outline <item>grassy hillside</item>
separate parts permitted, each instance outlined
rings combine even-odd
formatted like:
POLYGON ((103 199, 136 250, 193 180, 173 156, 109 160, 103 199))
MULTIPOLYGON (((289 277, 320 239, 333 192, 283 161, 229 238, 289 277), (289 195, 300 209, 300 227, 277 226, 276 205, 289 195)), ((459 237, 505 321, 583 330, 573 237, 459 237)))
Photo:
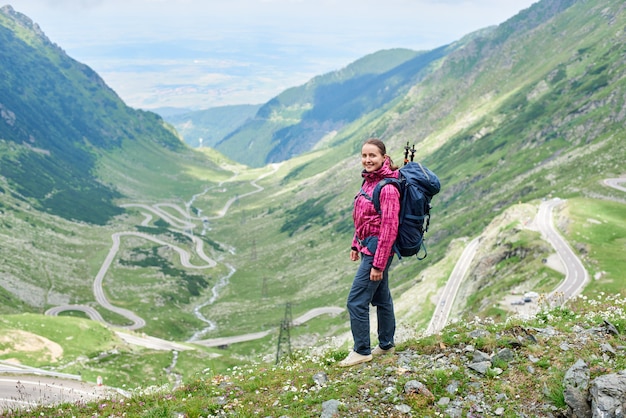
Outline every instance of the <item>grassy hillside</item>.
MULTIPOLYGON (((133 149, 158 149, 157 154, 169 155, 169 167, 150 171, 150 177, 158 176, 147 183, 163 181, 174 172, 178 180, 201 183, 198 179, 184 177, 185 159, 198 160, 156 114, 128 108, 93 70, 67 56, 62 49, 51 42, 29 18, 5 5, 0 11, 0 42, 3 76, 0 80, 1 113, 0 128, 0 173, 14 197, 27 201, 37 209, 67 219, 103 225, 122 212, 114 201, 125 196, 117 187, 118 183, 110 183, 97 172, 107 165, 108 154, 121 155, 127 162, 126 176, 135 179, 136 187, 123 183, 128 194, 137 195, 144 193, 142 173, 133 172, 134 162, 142 159, 141 154, 134 154, 133 149)), ((144 164, 151 164, 146 158, 144 164)))
MULTIPOLYGON (((405 142, 416 143, 419 158, 442 177, 442 192, 434 199, 431 228, 426 238, 430 256, 424 261, 406 260, 393 262, 392 284, 404 337, 418 334, 427 324, 438 295, 466 241, 482 234, 485 243, 471 269, 472 283, 463 288, 456 304, 455 319, 480 317, 505 318, 511 314, 501 302, 503 295, 524 286, 547 292, 563 275, 540 262, 554 253, 537 233, 524 226, 544 197, 557 196, 568 200, 558 215, 558 225, 584 261, 594 281, 584 293, 589 296, 618 289, 625 268, 619 255, 626 237, 624 196, 599 184, 601 179, 624 174, 624 54, 626 13, 621 1, 543 1, 493 30, 482 32, 448 53, 428 75, 421 74, 408 93, 363 114, 305 152, 278 164, 249 169, 207 150, 205 155, 173 142, 174 134, 164 132, 161 119, 149 113, 133 112, 133 123, 146 129, 146 136, 120 138, 114 147, 89 147, 94 162, 90 172, 102 186, 118 194, 109 202, 120 213, 119 204, 178 204, 184 215, 171 206, 132 207, 100 224, 75 221, 40 210, 37 200, 16 192, 15 180, 2 174, 0 188, 2 249, 0 264, 2 313, 11 314, 27 311, 41 314, 51 307, 75 302, 97 307, 109 322, 119 326, 128 325, 126 319, 96 306, 92 290, 93 280, 112 246, 111 234, 123 231, 148 233, 167 245, 134 236, 124 238, 104 282, 106 295, 114 305, 134 310, 148 322, 143 331, 157 337, 184 342, 206 325, 197 313, 216 323, 203 339, 269 330, 268 337, 213 350, 198 349, 184 355, 179 371, 186 376, 214 352, 223 356, 206 366, 218 374, 227 365, 257 361, 270 364, 276 349, 278 328, 289 302, 294 318, 318 306, 343 306, 356 266, 347 259, 351 236, 351 205, 361 183, 359 151, 363 140, 373 134, 383 137, 395 162, 401 161, 405 142), (188 250, 195 264, 203 262, 191 238, 202 239, 204 252, 218 264, 210 269, 187 269, 173 246, 188 250)), ((335 360, 349 347, 348 320, 346 312, 336 317, 322 316, 291 331, 294 347, 314 347, 331 343, 335 360)), ((126 347, 142 365, 145 357, 157 357, 159 366, 141 368, 141 373, 156 379, 169 355, 126 347)), ((4 139, 3 159, 31 151, 18 141, 4 139)), ((295 89, 284 94, 294 120, 302 118, 295 89)), ((123 352, 105 370, 110 374, 129 361, 123 352)), ((99 368, 97 347, 87 356, 99 368)), ((64 367, 75 359, 70 356, 59 360, 64 367)))
POLYGON ((291 360, 275 366, 260 363, 234 367, 220 374, 206 368, 176 390, 161 382, 140 390, 132 391, 132 397, 42 407, 11 411, 10 416, 20 417, 41 416, 186 416, 190 417, 211 416, 281 416, 316 417, 334 414, 347 417, 387 416, 400 417, 410 414, 421 416, 565 416, 572 403, 564 396, 565 388, 573 386, 582 391, 584 381, 580 372, 575 383, 565 377, 566 371, 583 359, 588 381, 623 370, 626 365, 623 354, 615 354, 614 347, 622 345, 626 324, 622 315, 625 303, 623 294, 589 299, 579 298, 564 308, 547 308, 534 318, 527 320, 518 319, 501 325, 479 320, 448 326, 440 335, 414 339, 401 344, 393 355, 379 357, 370 363, 346 369, 337 367, 336 362, 346 354, 346 350, 298 351, 291 360), (480 358, 486 359, 482 373, 476 364, 480 358))
MULTIPOLYGON (((618 57, 624 48, 623 35, 613 26, 626 18, 620 3, 570 2, 541 2, 489 33, 447 56, 440 69, 424 79, 389 113, 368 115, 342 130, 321 149, 283 164, 277 174, 261 183, 268 189, 249 206, 243 200, 216 228, 220 236, 242 228, 243 235, 232 234, 232 243, 245 255, 237 260, 237 272, 232 276, 230 289, 211 313, 223 317, 229 333, 247 327, 245 308, 236 305, 237 295, 260 296, 263 279, 269 284, 270 297, 256 304, 258 311, 281 315, 277 307, 289 297, 304 309, 311 303, 343 303, 343 292, 349 285, 353 267, 345 261, 350 231, 349 213, 353 196, 359 185, 357 152, 363 139, 373 132, 387 140, 392 156, 399 162, 406 140, 417 143, 418 157, 442 177, 443 192, 435 198, 432 227, 428 237, 430 256, 424 264, 403 260, 394 268, 394 281, 399 288, 419 277, 421 270, 441 260, 454 240, 477 235, 498 215, 511 205, 551 196, 609 198, 614 192, 598 186, 600 179, 622 174, 624 158, 623 133, 624 61, 618 57), (237 325, 226 318, 237 315, 237 325)), ((533 269, 527 270, 501 269, 513 279, 502 285, 478 274, 478 286, 486 290, 474 300, 459 299, 459 312, 469 316, 483 311, 497 295, 512 291, 533 269)), ((518 260, 521 265, 529 263, 527 256, 550 252, 536 235, 519 237, 528 250, 518 260)), ((595 259, 585 261, 592 277, 599 271, 595 259)), ((558 282, 558 275, 551 274, 551 283, 558 282)))
POLYGON ((310 150, 324 137, 333 135, 343 127, 375 109, 382 108, 409 89, 410 85, 427 73, 431 64, 450 50, 445 46, 429 52, 418 52, 402 49, 380 51, 362 58, 340 70, 316 77, 304 85, 288 89, 262 106, 253 119, 240 126, 216 145, 218 150, 231 158, 254 167, 273 162, 280 162, 310 150))
POLYGON ((195 194, 231 176, 232 172, 221 168, 204 154, 192 151, 181 142, 175 132, 155 114, 128 108, 91 68, 73 60, 49 40, 29 18, 6 6, 0 10, 0 47, 2 51, 0 90, 0 183, 1 241, 0 294, 3 300, 1 312, 42 312, 50 306, 93 300, 92 281, 111 245, 111 233, 129 226, 119 204, 129 200, 148 201, 157 198, 186 203, 195 194))

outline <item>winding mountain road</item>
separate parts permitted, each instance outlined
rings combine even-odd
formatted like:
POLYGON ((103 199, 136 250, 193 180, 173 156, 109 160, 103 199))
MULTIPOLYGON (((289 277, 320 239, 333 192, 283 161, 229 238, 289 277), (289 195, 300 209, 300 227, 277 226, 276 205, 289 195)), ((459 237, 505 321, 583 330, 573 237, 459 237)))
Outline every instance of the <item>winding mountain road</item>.
MULTIPOLYGON (((193 269, 206 269, 215 267, 217 263, 204 253, 204 241, 191 233, 196 226, 193 220, 204 222, 210 219, 217 219, 223 217, 231 206, 236 200, 262 191, 263 187, 259 186, 256 182, 276 172, 281 165, 274 164, 271 171, 263 174, 251 182, 255 190, 229 199, 215 217, 194 217, 189 214, 189 209, 193 200, 200 195, 195 195, 191 201, 186 206, 187 210, 182 209, 179 205, 171 203, 162 203, 151 205, 136 203, 120 205, 125 208, 138 208, 149 213, 144 213, 145 218, 141 225, 145 225, 152 220, 154 215, 162 219, 174 228, 181 230, 183 234, 193 241, 195 253, 207 264, 195 265, 190 262, 191 255, 187 250, 145 233, 130 231, 112 233, 112 239, 113 243, 94 280, 93 291, 96 302, 105 309, 118 314, 128 319, 132 324, 125 326, 117 326, 107 323, 99 312, 93 307, 85 305, 64 305, 51 308, 46 311, 46 315, 57 315, 62 312, 70 310, 84 312, 90 319, 102 322, 115 328, 121 328, 131 330, 137 330, 143 328, 146 324, 145 320, 130 310, 115 306, 106 298, 103 285, 104 279, 119 250, 121 238, 131 236, 141 238, 172 249, 179 254, 181 264, 186 268, 193 269), (179 218, 162 209, 165 207, 172 209, 186 219, 179 218)), ((237 336, 220 338, 211 340, 199 340, 200 335, 215 329, 215 324, 200 313, 200 309, 215 302, 219 295, 219 291, 228 284, 228 280, 236 270, 230 266, 230 272, 216 283, 212 290, 212 297, 194 310, 197 316, 207 324, 206 328, 195 333, 188 342, 209 346, 221 345, 261 338, 267 335, 270 331, 237 336)), ((140 337, 116 330, 118 336, 126 342, 154 349, 167 350, 182 350, 191 349, 191 346, 147 336, 140 337)), ((336 314, 344 309, 333 307, 323 307, 313 309, 294 321, 294 325, 298 325, 318 315, 325 314, 336 314)), ((206 188, 205 193, 210 190, 206 188)))
MULTIPOLYGON (((589 275, 581 261, 572 249, 554 227, 553 220, 553 209, 565 201, 555 198, 541 202, 535 220, 537 226, 544 239, 552 245, 565 267, 566 272, 564 280, 548 295, 548 300, 565 302, 581 293, 589 279, 589 275)), ((447 324, 452 305, 460 283, 466 275, 475 252, 478 240, 474 239, 466 247, 455 267, 445 287, 426 332, 427 335, 439 332, 447 324)), ((604 184, 626 192, 626 189, 618 184, 626 181, 626 177, 616 179, 605 179, 604 184)))
MULTIPOLYGON (((0 379, 0 406, 19 407, 35 404, 50 403, 71 400, 90 400, 103 395, 108 388, 101 388, 81 382, 68 384, 71 378, 60 383, 40 377, 35 380, 0 379), (5 393, 17 393, 17 396, 6 397, 5 393), (32 393, 40 395, 32 397, 32 393)), ((565 279, 550 295, 560 296, 563 302, 581 292, 589 277, 581 262, 566 242, 554 228, 552 217, 553 209, 564 201, 558 199, 552 199, 541 203, 536 218, 537 225, 544 238, 554 247, 566 269, 565 279)), ((186 268, 199 269, 215 267, 216 263, 204 254, 202 241, 189 234, 195 244, 196 253, 207 264, 198 266, 190 263, 190 254, 183 249, 146 234, 134 232, 120 232, 112 234, 113 244, 94 282, 94 293, 97 302, 105 308, 125 316, 133 322, 127 329, 138 329, 145 325, 145 321, 131 311, 113 306, 105 297, 102 287, 102 282, 119 248, 121 237, 132 235, 155 242, 173 249, 180 255, 181 262, 186 268)), ((446 325, 457 292, 461 282, 466 275, 479 243, 478 237, 468 243, 456 265, 442 293, 427 330, 427 334, 437 333, 446 325)), ((141 204, 129 204, 124 207, 139 207, 156 215, 175 227, 185 230, 193 230, 195 224, 191 223, 192 217, 179 206, 167 203, 150 206, 141 204), (170 207, 186 217, 187 221, 179 219, 160 209, 161 206, 170 207)), ((163 350, 187 350, 189 346, 148 336, 142 337, 117 331, 120 337, 130 343, 163 350)), ((238 336, 192 341, 196 344, 212 347, 257 339, 267 336, 272 331, 262 331, 238 336)), ((45 314, 54 315, 66 310, 75 310, 84 312, 92 319, 106 323, 98 311, 91 307, 82 305, 66 305, 49 309, 45 314)), ((292 321, 295 327, 319 315, 326 314, 336 315, 343 312, 344 308, 327 307, 313 309, 292 321)), ((626 188, 620 184, 626 182, 626 178, 605 179, 604 184, 619 190, 626 192, 626 188)), ((217 215, 211 218, 202 218, 201 220, 221 218, 226 214, 228 209, 238 198, 231 198, 217 215)), ((19 367, 0 363, 0 372, 25 373, 11 369, 19 367)), ((250 182, 258 189, 238 197, 239 198, 260 192, 263 188, 254 182, 250 182)), ((219 286, 225 286, 229 277, 236 271, 231 267, 231 272, 219 286)), ((141 224, 148 224, 153 217, 145 213, 146 218, 141 224)), ((33 369, 32 373, 50 373, 42 370, 33 369)), ((217 288, 215 288, 211 303, 217 298, 217 288)), ((268 173, 256 179, 258 180, 273 173, 268 173)))
MULTIPOLYGON (((557 231, 553 223, 553 209, 565 201, 555 198, 541 203, 535 219, 539 230, 544 238, 552 245, 565 268, 566 272, 564 280, 549 294, 548 299, 565 302, 581 293, 585 285, 590 279, 589 275, 581 261, 562 236, 557 231)), ((445 287, 426 332, 427 335, 438 332, 446 325, 451 309, 452 304, 457 292, 460 283, 467 273, 472 259, 475 253, 478 240, 474 239, 466 247, 455 267, 445 287)), ((626 188, 620 184, 626 183, 626 177, 619 178, 608 178, 603 181, 605 185, 621 191, 626 192, 626 188)))
MULTIPOLYGON (((143 328, 146 324, 145 320, 129 310, 115 306, 109 302, 104 293, 103 282, 108 271, 119 250, 121 237, 132 236, 151 241, 174 250, 179 254, 181 264, 186 268, 195 269, 206 269, 214 267, 218 264, 204 253, 204 240, 190 233, 197 226, 192 220, 203 222, 207 219, 215 219, 225 216, 229 208, 237 198, 257 193, 264 189, 255 182, 276 172, 280 165, 276 164, 271 171, 260 176, 250 183, 257 189, 243 195, 230 199, 215 217, 205 218, 192 217, 189 213, 189 207, 198 194, 192 198, 192 202, 187 203, 187 212, 175 203, 160 203, 152 205, 133 203, 120 205, 125 208, 139 208, 149 213, 144 213, 145 218, 141 225, 146 225, 153 219, 152 215, 156 215, 173 227, 182 230, 182 233, 193 241, 195 253, 207 264, 201 265, 195 265, 190 263, 191 255, 187 250, 145 233, 131 231, 112 233, 112 239, 113 243, 94 280, 93 287, 94 296, 99 305, 128 319, 132 324, 120 327, 107 323, 109 326, 134 330, 143 328), (175 210, 186 219, 181 219, 161 209, 164 206, 175 210)), ((91 319, 106 323, 102 316, 95 308, 84 305, 66 305, 51 308, 46 311, 46 315, 56 315, 67 310, 81 311, 87 314, 91 319)), ((146 341, 141 345, 154 347, 154 341, 146 341)), ((142 342, 134 338, 124 338, 128 341, 142 342)), ((164 344, 164 349, 170 349, 170 344, 164 344)), ((214 288, 212 301, 217 297, 214 288)), ((211 189, 206 188, 204 194, 211 189)), ((223 287, 225 283, 219 283, 223 287)))
POLYGON ((537 225, 544 238, 553 246, 564 265, 566 270, 566 274, 564 279, 556 289, 550 293, 549 299, 553 300, 557 297, 564 302, 579 294, 589 280, 589 275, 581 261, 562 236, 557 231, 553 223, 553 218, 552 214, 555 207, 563 203, 561 199, 556 198, 548 201, 544 201, 540 206, 537 216, 537 225))

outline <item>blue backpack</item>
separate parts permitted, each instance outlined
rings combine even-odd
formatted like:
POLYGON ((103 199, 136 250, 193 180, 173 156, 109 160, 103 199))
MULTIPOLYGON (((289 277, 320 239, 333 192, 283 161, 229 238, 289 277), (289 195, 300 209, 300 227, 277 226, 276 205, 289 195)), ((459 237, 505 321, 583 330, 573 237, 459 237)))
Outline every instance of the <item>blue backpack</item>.
POLYGON ((427 255, 426 247, 424 243, 424 234, 428 229, 430 221, 431 198, 440 191, 440 180, 433 172, 418 162, 410 161, 400 168, 398 178, 386 178, 380 181, 373 190, 371 199, 377 212, 381 214, 380 201, 380 191, 386 184, 393 184, 400 191, 400 208, 398 234, 393 248, 399 258, 416 255, 418 259, 423 260, 427 255), (423 247, 424 253, 422 258, 418 254, 423 247))

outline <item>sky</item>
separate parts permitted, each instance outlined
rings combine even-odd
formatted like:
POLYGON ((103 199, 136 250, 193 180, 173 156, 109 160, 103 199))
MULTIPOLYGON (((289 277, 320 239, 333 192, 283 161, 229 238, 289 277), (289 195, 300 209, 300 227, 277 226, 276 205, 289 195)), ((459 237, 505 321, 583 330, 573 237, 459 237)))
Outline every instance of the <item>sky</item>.
POLYGON ((171 107, 199 110, 224 105, 265 103, 286 89, 304 84, 313 77, 343 68, 358 59, 382 49, 401 48, 428 50, 451 43, 476 30, 502 23, 538 0, 5 0, 0 5, 8 4, 37 23, 51 41, 60 46, 69 56, 92 67, 129 106, 150 110, 171 107))

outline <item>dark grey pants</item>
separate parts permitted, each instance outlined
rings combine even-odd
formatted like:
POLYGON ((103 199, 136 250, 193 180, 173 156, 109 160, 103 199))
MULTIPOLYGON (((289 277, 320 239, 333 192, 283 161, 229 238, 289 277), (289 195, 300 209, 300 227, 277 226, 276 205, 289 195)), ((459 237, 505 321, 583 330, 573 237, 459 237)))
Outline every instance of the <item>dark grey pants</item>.
POLYGON ((350 314, 351 328, 354 341, 354 351, 363 355, 371 354, 369 304, 377 308, 379 346, 383 349, 388 349, 394 346, 394 337, 396 325, 392 299, 388 284, 388 270, 393 257, 391 257, 383 273, 383 279, 377 282, 370 280, 370 271, 372 267, 373 256, 361 254, 361 261, 353 282, 347 301, 347 308, 350 314))

